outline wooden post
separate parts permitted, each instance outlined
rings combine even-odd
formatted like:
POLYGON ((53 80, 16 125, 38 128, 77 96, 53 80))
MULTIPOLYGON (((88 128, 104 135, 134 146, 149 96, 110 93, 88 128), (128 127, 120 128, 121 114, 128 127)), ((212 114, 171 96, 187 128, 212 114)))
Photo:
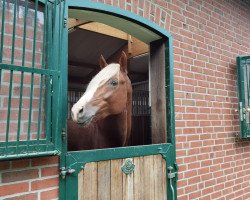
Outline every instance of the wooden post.
POLYGON ((152 142, 153 144, 166 142, 166 110, 165 77, 165 45, 163 40, 156 40, 158 41, 151 42, 150 45, 150 65, 149 69, 150 77, 150 82, 149 84, 151 95, 150 94, 151 100, 151 124, 152 142))

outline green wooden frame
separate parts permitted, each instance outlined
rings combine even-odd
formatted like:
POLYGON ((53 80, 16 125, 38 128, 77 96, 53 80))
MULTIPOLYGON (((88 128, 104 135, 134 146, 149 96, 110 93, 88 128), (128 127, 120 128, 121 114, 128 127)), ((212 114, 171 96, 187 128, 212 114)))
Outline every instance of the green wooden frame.
POLYGON ((237 57, 237 63, 238 81, 239 105, 238 112, 239 110, 240 130, 240 138, 245 139, 249 139, 250 137, 250 130, 249 126, 250 122, 250 109, 250 81, 250 56, 241 56, 237 57))
MULTIPOLYGON (((85 164, 89 162, 124 158, 160 154, 166 160, 167 168, 167 199, 177 199, 176 185, 178 168, 176 162, 175 129, 174 95, 174 90, 173 55, 173 44, 172 35, 154 23, 130 12, 114 7, 100 3, 95 3, 90 1, 74 0, 68 0, 64 17, 67 21, 68 11, 67 7, 71 9, 84 11, 89 20, 102 22, 127 32, 138 37, 147 43, 163 38, 166 41, 165 46, 165 61, 166 65, 165 69, 166 77, 166 91, 167 137, 167 143, 163 144, 159 144, 142 146, 114 148, 110 149, 95 150, 72 152, 67 152, 67 141, 64 139, 61 158, 60 161, 61 174, 60 179, 60 199, 77 199, 78 178, 79 171, 84 168, 85 164), (127 28, 131 23, 132 25, 131 29, 127 28), (139 27, 139 32, 133 31, 139 27), (119 21, 123 22, 122 27, 119 21), (144 32, 146 36, 142 36, 144 32)), ((63 68, 62 79, 65 80, 62 90, 63 119, 62 120, 63 124, 62 128, 64 134, 66 129, 67 109, 67 81, 67 68, 63 68)), ((67 50, 67 34, 64 30, 63 47, 67 50)), ((66 50, 62 53, 62 58, 65 58, 67 54, 66 50)), ((66 58, 63 62, 67 63, 66 58)))

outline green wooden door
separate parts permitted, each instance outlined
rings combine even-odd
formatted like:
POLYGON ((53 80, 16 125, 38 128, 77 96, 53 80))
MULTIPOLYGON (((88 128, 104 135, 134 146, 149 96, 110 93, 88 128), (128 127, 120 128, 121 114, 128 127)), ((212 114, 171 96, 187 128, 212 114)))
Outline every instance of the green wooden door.
MULTIPOLYGON (((69 15, 79 19, 83 18, 88 20, 102 22, 127 32, 139 38, 143 41, 149 44, 157 40, 163 42, 165 58, 165 80, 166 106, 166 143, 141 146, 134 146, 108 149, 81 151, 69 152, 66 147, 67 143, 65 138, 63 145, 63 151, 61 156, 60 195, 60 199, 117 199, 115 196, 119 195, 119 191, 127 191, 120 194, 119 199, 135 199, 142 195, 147 195, 148 190, 150 195, 154 194, 154 199, 177 199, 176 189, 177 171, 175 145, 174 97, 173 74, 173 61, 172 36, 164 30, 151 22, 131 13, 107 5, 85 1, 77 1, 73 0, 68 2, 69 15), (144 177, 148 178, 148 174, 152 174, 152 178, 144 181, 139 177, 144 177), (141 192, 140 188, 144 187, 148 188, 141 192), (116 185, 113 181, 118 181, 116 185), (164 179, 155 179, 159 177, 164 179)), ((65 108, 66 108, 67 91, 64 85, 63 93, 63 97, 65 108)), ((63 121, 66 125, 66 117, 67 113, 64 109, 63 121)), ((64 34, 65 38, 64 42, 67 43, 67 36, 64 34)), ((66 126, 62 127, 66 130, 66 126)))

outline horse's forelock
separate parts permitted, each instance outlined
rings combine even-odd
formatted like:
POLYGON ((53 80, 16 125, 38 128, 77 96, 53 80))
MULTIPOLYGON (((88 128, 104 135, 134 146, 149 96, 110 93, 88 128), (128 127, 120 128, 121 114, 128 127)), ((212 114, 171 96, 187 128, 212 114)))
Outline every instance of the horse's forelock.
POLYGON ((120 72, 120 64, 116 64, 116 63, 114 64, 110 64, 104 68, 96 75, 94 77, 90 82, 86 90, 86 91, 83 96, 86 102, 87 101, 91 100, 91 99, 98 88, 106 83, 110 78, 114 76, 118 73, 120 72))

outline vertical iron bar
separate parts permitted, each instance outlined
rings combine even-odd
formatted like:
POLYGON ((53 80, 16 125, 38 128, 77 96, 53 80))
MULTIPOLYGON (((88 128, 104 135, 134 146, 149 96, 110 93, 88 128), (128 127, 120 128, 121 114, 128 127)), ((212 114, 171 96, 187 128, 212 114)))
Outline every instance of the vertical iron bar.
POLYGON ((24 72, 21 72, 21 76, 20 89, 19 104, 18 120, 18 124, 17 137, 17 147, 15 148, 18 148, 20 137, 20 132, 21 122, 21 118, 22 102, 22 98, 23 84, 24 76, 24 72))
POLYGON ((17 5, 17 0, 15 0, 14 5, 15 3, 14 8, 13 26, 12 41, 12 51, 11 64, 14 64, 14 58, 15 50, 15 46, 16 30, 16 21, 17 5))
MULTIPOLYGON (((38 0, 36 0, 35 3, 35 10, 34 27, 33 43, 32 60, 32 68, 34 68, 35 62, 36 46, 36 36, 37 20, 37 14, 38 4, 38 0)), ((34 75, 33 71, 32 73, 31 82, 30 99, 29 115, 28 128, 28 137, 27 139, 29 142, 30 138, 31 133, 30 135, 31 122, 32 108, 33 92, 34 75)))
MULTIPOLYGON (((47 16, 47 43, 48 45, 47 52, 46 56, 47 54, 46 60, 47 68, 51 69, 53 65, 53 54, 52 56, 53 48, 52 38, 53 16, 53 3, 52 5, 48 4, 47 16)), ((45 104, 46 102, 45 109, 45 114, 46 118, 45 125, 46 142, 47 146, 49 143, 49 138, 51 134, 51 92, 51 78, 48 74, 48 76, 45 76, 46 90, 46 97, 45 104)))
POLYGON ((250 93, 249 89, 250 91, 250 70, 247 64, 246 59, 245 61, 245 67, 247 70, 247 79, 248 85, 247 90, 248 94, 247 96, 248 108, 249 106, 250 93))
MULTIPOLYGON (((4 35, 5 19, 5 8, 6 0, 2 0, 3 5, 2 8, 2 24, 1 37, 0 52, 0 63, 2 63, 3 57, 2 59, 3 55, 3 49, 4 39, 4 35)), ((2 74, 2 70, 0 67, 0 89, 1 87, 1 80, 2 74)))
MULTIPOLYGON (((47 22, 46 24, 47 16, 47 6, 48 0, 46 0, 45 3, 44 20, 43 37, 43 44, 42 57, 42 61, 41 68, 45 68, 45 60, 46 46, 46 42, 47 40, 46 41, 47 34, 46 32, 47 28, 46 30, 47 22)), ((40 86, 39 103, 38 121, 38 127, 37 140, 39 143, 40 137, 40 131, 41 133, 40 129, 41 117, 42 101, 42 97, 43 83, 43 77, 44 77, 42 73, 41 75, 40 86)), ((43 118, 42 120, 44 120, 43 118)))
MULTIPOLYGON (((17 138, 17 143, 16 150, 18 153, 18 148, 20 137, 21 122, 22 110, 22 103, 23 83, 24 77, 24 73, 22 70, 21 75, 20 90, 19 103, 18 120, 17 138)), ((25 62, 25 57, 26 41, 26 23, 28 8, 28 0, 25 0, 25 11, 23 21, 24 19, 24 24, 23 37, 23 41, 22 58, 22 66, 24 66, 25 62)))
POLYGON ((45 5, 44 20, 44 25, 43 40, 43 44, 42 59, 42 68, 46 68, 45 65, 45 58, 47 59, 47 56, 45 57, 46 49, 47 45, 46 41, 47 43, 46 37, 47 39, 47 22, 46 24, 47 20, 47 8, 48 0, 45 1, 45 5))
POLYGON ((9 92, 8 107, 7 123, 6 132, 6 146, 5 148, 7 149, 9 141, 9 132, 10 116, 11 101, 12 95, 12 84, 13 74, 13 70, 11 70, 10 77, 10 81, 9 92))
POLYGON ((51 128, 51 112, 48 112, 51 108, 52 89, 51 87, 52 83, 52 78, 49 74, 46 78, 46 87, 47 91, 46 92, 47 95, 46 100, 46 109, 47 113, 46 120, 46 143, 48 144, 50 142, 51 128))
POLYGON ((42 102, 42 92, 43 74, 41 74, 40 85, 39 100, 39 104, 38 119, 38 129, 37 138, 37 142, 39 142, 40 138, 40 130, 41 116, 42 102))
POLYGON ((23 47, 22 54, 23 52, 22 57, 22 66, 24 66, 25 62, 25 56, 26 42, 26 31, 27 21, 26 23, 28 8, 28 0, 25 0, 25 8, 24 21, 24 25, 23 40, 23 47))
MULTIPOLYGON (((11 106, 12 92, 13 70, 11 70, 10 75, 10 80, 9 91, 8 108, 7 120, 6 135, 6 149, 7 149, 9 141, 9 134, 10 118, 11 106)), ((11 64, 15 63, 14 62, 15 41, 16 24, 16 14, 17 4, 17 0, 15 0, 14 5, 14 9, 13 24, 12 41, 12 51, 11 60, 11 64)))
POLYGON ((2 63, 3 50, 4 36, 5 21, 5 8, 6 0, 3 0, 2 13, 2 25, 1 36, 1 40, 0 55, 0 63, 2 63))

